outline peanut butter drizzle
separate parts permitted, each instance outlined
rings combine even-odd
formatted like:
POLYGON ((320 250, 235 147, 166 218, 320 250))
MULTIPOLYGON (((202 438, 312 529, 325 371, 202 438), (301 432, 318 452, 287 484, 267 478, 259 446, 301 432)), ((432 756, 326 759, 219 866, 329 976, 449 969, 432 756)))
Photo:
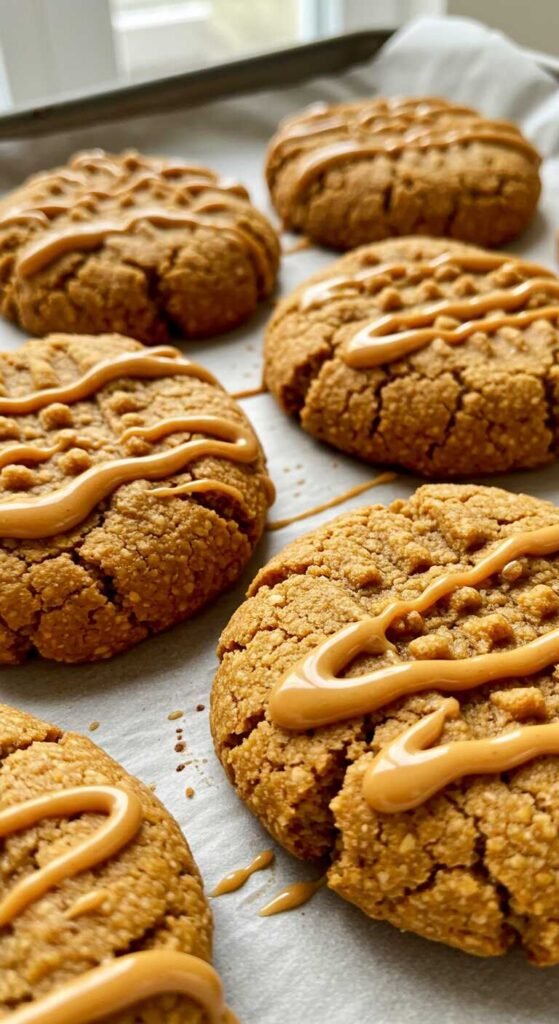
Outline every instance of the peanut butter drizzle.
POLYGON ((385 136, 372 133, 375 137, 375 142, 362 142, 350 139, 333 142, 318 149, 309 150, 302 155, 299 164, 297 176, 293 188, 295 198, 320 174, 332 166, 354 158, 384 155, 389 156, 396 156, 405 151, 420 151, 432 149, 447 149, 454 145, 479 142, 517 150, 533 162, 539 165, 540 159, 535 149, 519 134, 499 128, 465 127, 445 131, 427 130, 405 132, 398 137, 388 131, 385 136))
POLYGON ((209 371, 197 364, 181 358, 179 350, 170 346, 153 347, 149 352, 135 351, 124 353, 96 364, 73 382, 15 397, 0 395, 0 415, 16 415, 36 412, 53 403, 71 404, 89 397, 106 384, 122 377, 130 376, 152 379, 168 376, 185 375, 219 386, 215 378, 209 371))
POLYGON ((303 882, 293 883, 286 886, 277 893, 275 897, 259 911, 259 916, 267 917, 295 909, 303 905, 307 902, 324 886, 326 879, 323 877, 313 882, 303 882))
POLYGON ((61 986, 52 993, 10 1014, 10 1024, 93 1024, 154 996, 176 993, 191 999, 203 1008, 209 1024, 239 1024, 237 1018, 224 1003, 221 981, 215 970, 206 962, 192 955, 168 950, 150 950, 118 957, 61 986))
POLYGON ((355 273, 329 278, 310 285, 304 290, 299 301, 299 307, 303 310, 319 306, 331 299, 344 298, 346 293, 350 295, 375 278, 388 276, 393 279, 403 278, 420 273, 422 279, 432 278, 439 269, 450 265, 462 271, 484 273, 503 268, 510 268, 527 277, 549 278, 558 281, 554 272, 534 262, 521 260, 512 255, 495 253, 457 253, 447 252, 427 261, 394 261, 365 267, 355 273))
POLYGON ((107 889, 101 889, 85 894, 77 899, 73 905, 65 912, 64 916, 69 920, 73 920, 100 909, 107 897, 108 893, 107 889))
MULTIPOLYGON (((206 1013, 209 1024, 238 1024, 237 1018, 224 1004, 221 981, 214 969, 198 957, 169 950, 152 950, 117 957, 59 987, 52 993, 11 1013, 10 1024, 92 1024, 151 997, 167 993, 181 994, 199 1003, 206 1013)), ((143 813, 140 801, 132 791, 106 785, 102 786, 84 786, 41 795, 0 811, 0 836, 6 836, 34 825, 46 817, 60 817, 83 813, 108 813, 108 820, 84 840, 15 885, 0 903, 0 927, 10 923, 32 903, 62 881, 97 865, 117 853, 136 835, 142 823, 143 813)), ((106 890, 99 890, 85 895, 65 914, 70 920, 99 907, 107 895, 106 890)))
MULTIPOLYGON (((532 675, 559 661, 559 627, 511 651, 495 652, 458 660, 422 660, 402 662, 385 634, 392 625, 412 611, 425 612, 440 600, 462 587, 475 587, 516 559, 525 556, 546 556, 559 551, 559 524, 531 531, 523 531, 505 539, 469 569, 444 572, 430 583, 419 597, 411 600, 393 600, 378 614, 349 624, 327 639, 286 673, 272 690, 269 708, 271 719, 284 729, 307 730, 375 711, 401 697, 431 689, 447 692, 464 692, 493 681, 532 675), (390 656, 392 664, 357 676, 341 678, 339 673, 357 657, 365 654, 390 656)), ((466 774, 488 771, 487 764, 501 764, 498 751, 502 749, 515 758, 511 766, 550 752, 559 752, 559 724, 515 729, 513 736, 520 734, 519 740, 507 740, 508 733, 487 741, 466 741, 463 745, 449 744, 450 754, 438 755, 437 748, 412 763, 421 767, 421 791, 415 806, 444 785, 443 766, 448 764, 454 779, 466 774)), ((437 715, 426 730, 413 731, 411 745, 396 748, 372 763, 375 781, 365 792, 374 794, 376 808, 380 799, 378 777, 386 778, 388 760, 394 760, 391 777, 391 793, 407 799, 410 771, 400 771, 399 757, 405 767, 406 750, 415 750, 414 743, 430 743, 440 735, 445 718, 437 715)))
POLYGON ((49 224, 49 219, 43 211, 34 208, 32 209, 23 209, 14 211, 0 218, 0 230, 13 225, 28 223, 34 223, 46 228, 49 224))
POLYGON ((132 436, 143 437, 153 441, 179 431, 192 433, 201 432, 215 435, 218 440, 209 437, 199 440, 192 440, 147 456, 116 459, 98 463, 65 485, 50 493, 29 499, 0 502, 0 536, 24 539, 45 538, 63 533, 82 522, 99 503, 122 484, 140 479, 147 480, 159 479, 178 472, 195 459, 211 456, 218 456, 249 464, 258 456, 258 445, 248 430, 219 416, 192 416, 161 421, 152 427, 134 427, 124 432, 120 440, 124 442, 132 436))
POLYGON ((393 472, 386 472, 374 478, 357 485, 343 492, 342 494, 293 516, 267 523, 266 528, 269 531, 276 531, 294 523, 311 517, 323 511, 341 504, 347 500, 377 486, 391 482, 397 478, 397 474, 393 472))
MULTIPOLYGON (((428 327, 405 330, 389 334, 384 332, 397 322, 405 323, 404 314, 399 322, 397 315, 382 317, 371 326, 365 328, 352 337, 341 354, 344 361, 350 366, 357 369, 371 368, 401 358, 426 346, 432 341, 440 339, 451 345, 460 344, 477 332, 494 333, 504 327, 522 328, 540 320, 554 321, 559 318, 559 303, 505 315, 501 314, 468 321, 455 328, 428 327)), ((462 303, 442 302, 415 314, 416 323, 433 321, 439 316, 459 316, 502 308, 511 308, 525 302, 530 296, 542 291, 542 282, 527 282, 506 292, 494 292, 477 300, 466 300, 462 303)), ((546 285, 559 295, 559 282, 546 285)), ((407 322, 413 318, 411 313, 407 322)))
POLYGON ((233 486, 211 478, 202 478, 194 481, 188 482, 175 486, 165 486, 160 488, 152 489, 149 494, 162 498, 180 496, 186 494, 216 492, 221 493, 228 497, 232 498, 246 508, 244 498, 240 490, 233 486))
POLYGON ((49 459, 62 450, 66 445, 60 441, 50 446, 42 448, 26 444, 16 445, 12 445, 7 448, 0 451, 0 469, 8 465, 33 463, 40 463, 49 459))
MULTIPOLYGON (((194 209, 188 212, 174 211, 168 207, 137 209, 127 220, 73 222, 58 230, 45 231, 36 239, 25 246, 17 262, 17 270, 22 277, 30 277, 61 256, 71 251, 87 251, 99 248, 108 236, 128 234, 135 227, 143 223, 149 223, 158 228, 204 227, 230 235, 243 245, 251 254, 265 287, 269 290, 273 282, 273 273, 264 244, 254 235, 228 221, 219 221, 194 209)), ((215 203, 206 207, 206 214, 217 208, 215 203)), ((218 204, 220 210, 227 209, 223 204, 218 204)))
POLYGON ((489 773, 494 774, 510 770, 539 756, 559 754, 559 723, 518 727, 492 738, 455 741, 435 747, 430 746, 441 736, 447 718, 458 718, 460 711, 459 701, 450 697, 438 708, 404 731, 377 755, 365 774, 363 792, 370 807, 385 813, 397 813, 415 808, 449 784, 469 774, 489 773))
POLYGON ((10 923, 32 903, 62 881, 86 870, 109 858, 125 846, 137 832, 142 822, 142 809, 139 799, 130 791, 111 786, 83 786, 41 795, 0 811, 0 836, 4 837, 32 826, 47 817, 60 817, 87 812, 108 814, 108 820, 94 832, 68 851, 17 883, 0 903, 0 928, 10 923))
POLYGON ((256 872, 268 868, 273 862, 275 856, 273 850, 264 850, 246 867, 228 873, 216 886, 211 894, 213 898, 236 891, 244 885, 249 878, 256 872))
POLYGON ((259 387, 244 389, 230 393, 231 397, 237 400, 253 397, 267 393, 269 389, 262 383, 259 387))

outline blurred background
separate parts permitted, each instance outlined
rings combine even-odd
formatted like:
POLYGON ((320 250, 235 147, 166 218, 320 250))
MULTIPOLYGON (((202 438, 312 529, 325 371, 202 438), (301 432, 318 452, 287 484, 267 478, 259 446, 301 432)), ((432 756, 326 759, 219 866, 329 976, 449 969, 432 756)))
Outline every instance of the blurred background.
POLYGON ((414 16, 454 14, 471 16, 502 30, 527 48, 559 56, 559 0, 363 0, 0 0, 0 112, 32 106, 71 94, 96 91, 171 75, 262 51, 365 28, 396 28, 414 16))

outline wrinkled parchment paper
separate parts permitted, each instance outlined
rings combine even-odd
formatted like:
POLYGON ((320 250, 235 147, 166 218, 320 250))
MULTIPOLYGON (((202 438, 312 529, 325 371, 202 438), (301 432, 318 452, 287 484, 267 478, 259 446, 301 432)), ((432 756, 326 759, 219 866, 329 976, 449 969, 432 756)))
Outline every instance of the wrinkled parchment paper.
MULTIPOLYGON (((215 901, 215 961, 225 981, 228 998, 243 1024, 377 1024, 466 1024, 527 1024, 546 1024, 557 1019, 558 968, 542 971, 528 967, 518 953, 498 960, 479 960, 372 921, 324 889, 302 910, 268 919, 258 918, 257 910, 286 882, 312 877, 313 871, 278 850, 274 869, 255 875, 243 890, 215 901)), ((438 94, 479 107, 488 115, 516 119, 545 156, 543 199, 537 219, 513 248, 527 256, 555 266, 554 227, 559 224, 559 91, 555 82, 527 56, 501 36, 465 19, 425 19, 414 23, 395 36, 375 60, 343 75, 280 91, 216 103, 200 109, 107 126, 31 142, 3 144, 0 150, 0 188, 14 187, 25 174, 63 161, 77 147, 98 146, 116 150, 126 146, 208 163, 248 184, 256 204, 270 211, 262 175, 264 147, 279 118, 315 100, 338 101, 381 92, 401 94, 438 94)), ((105 664, 71 667, 42 663, 0 671, 0 699, 72 729, 85 731, 93 719, 101 722, 93 738, 142 780, 157 783, 157 793, 184 829, 209 889, 228 871, 249 862, 255 854, 273 843, 232 792, 214 756, 208 729, 207 710, 218 636, 257 568, 290 539, 328 519, 330 512, 265 537, 239 586, 197 618, 105 664), (174 751, 176 725, 183 726, 188 748, 183 755, 174 751), (167 714, 178 708, 186 713, 180 722, 168 721, 167 714), (185 799, 185 786, 195 788, 194 799, 185 799), (185 759, 189 765, 177 774, 176 765, 185 759)), ((266 394, 243 402, 265 446, 279 495, 272 516, 283 517, 304 509, 374 475, 374 470, 311 440, 280 412, 266 394)), ((268 306, 248 325, 223 338, 188 345, 188 354, 209 366, 233 391, 260 383, 260 350, 268 306)), ((513 474, 494 482, 551 499, 559 499, 558 468, 554 465, 542 471, 513 474)), ((282 294, 335 257, 323 251, 311 250, 285 256, 281 279, 282 294)), ((370 494, 374 503, 409 494, 418 482, 408 474, 370 494)), ((16 347, 22 336, 15 328, 0 323, 0 347, 16 347)), ((368 495, 347 504, 365 504, 368 495)))

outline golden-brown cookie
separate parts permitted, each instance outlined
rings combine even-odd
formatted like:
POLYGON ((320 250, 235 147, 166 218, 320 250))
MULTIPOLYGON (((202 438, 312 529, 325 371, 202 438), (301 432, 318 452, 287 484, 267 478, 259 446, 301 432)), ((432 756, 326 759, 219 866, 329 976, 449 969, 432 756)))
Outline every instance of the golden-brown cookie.
POLYGON ((26 343, 16 354, 0 354, 0 664, 18 663, 33 651, 56 660, 74 662, 104 659, 195 613, 238 578, 260 536, 273 493, 258 440, 241 410, 206 369, 184 360, 172 346, 149 349, 124 336, 55 336, 26 343))
POLYGON ((95 988, 95 998, 107 1008, 102 1018, 115 1024, 209 1024, 208 1007, 187 996, 189 972, 218 981, 207 962, 211 956, 212 921, 199 873, 179 826, 154 795, 87 738, 53 727, 27 714, 0 705, 0 858, 1 864, 0 907, 0 1018, 17 1021, 33 1008, 36 1024, 52 1024, 61 1018, 53 1009, 48 1017, 49 999, 70 1000, 75 1021, 94 1018, 78 1012, 79 995, 87 984, 95 988), (169 966, 174 966, 180 983, 169 986, 165 976, 169 966), (118 1010, 115 974, 121 974, 122 1009, 118 1010))
POLYGON ((553 272, 532 262, 447 241, 409 238, 372 244, 349 254, 311 278, 278 306, 268 328, 265 347, 265 382, 286 411, 296 415, 306 431, 340 449, 374 463, 403 466, 429 476, 461 476, 531 467, 550 461, 557 452, 557 397, 559 393, 559 280, 553 272))
POLYGON ((235 612, 220 641, 220 665, 212 693, 212 728, 216 750, 235 789, 274 837, 293 853, 305 859, 329 858, 328 885, 372 916, 479 955, 499 955, 518 941, 536 965, 559 962, 559 931, 556 908, 559 897, 559 676, 559 511, 554 505, 528 496, 476 485, 424 485, 408 500, 351 511, 290 544, 256 575, 246 602, 235 612))
POLYGON ((53 331, 85 333, 122 332, 147 343, 160 343, 177 333, 187 337, 212 335, 229 329, 249 318, 260 300, 274 289, 280 247, 273 227, 251 204, 245 187, 221 179, 207 168, 126 152, 117 156, 96 150, 76 154, 66 166, 34 176, 0 202, 0 312, 37 336, 53 331))
POLYGON ((470 108, 461 107, 442 99, 379 99, 329 106, 320 103, 285 121, 271 141, 265 169, 272 200, 286 227, 305 233, 313 241, 343 250, 391 236, 416 234, 442 235, 488 246, 500 246, 525 228, 535 212, 540 192, 539 156, 513 123, 486 119, 470 108))

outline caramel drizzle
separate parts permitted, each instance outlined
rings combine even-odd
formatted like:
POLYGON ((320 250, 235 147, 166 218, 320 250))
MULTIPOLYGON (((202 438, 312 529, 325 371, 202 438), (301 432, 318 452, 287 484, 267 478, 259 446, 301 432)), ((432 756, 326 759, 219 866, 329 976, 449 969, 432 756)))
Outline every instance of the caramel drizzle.
POLYGON ((122 435, 121 443, 134 436, 156 440, 175 432, 202 432, 215 435, 218 439, 207 438, 185 442, 164 451, 140 457, 132 457, 106 461, 93 466, 67 484, 47 494, 32 498, 0 503, 0 536, 22 539, 35 539, 53 536, 66 532, 83 521, 99 503, 121 485, 140 479, 153 480, 179 472, 195 459, 211 456, 219 456, 248 464, 258 457, 258 446, 251 434, 242 427, 217 416, 192 416, 161 421, 152 428, 131 428, 122 435))
POLYGON ((275 856, 273 850, 264 850, 254 858, 254 860, 246 867, 232 871, 225 876, 215 887, 211 895, 215 897, 234 892, 241 888, 254 873, 268 868, 273 862, 275 856))
POLYGON ((127 352, 96 364, 70 384, 66 384, 33 392, 26 395, 13 397, 0 395, 0 415, 14 415, 31 413, 39 411, 52 403, 72 404, 89 397, 105 385, 121 377, 131 376, 153 379, 168 376, 183 375, 193 377, 205 382, 220 386, 215 378, 209 371, 197 364, 181 358, 179 350, 170 346, 157 346, 148 353, 140 351, 127 352))
MULTIPOLYGON (((192 999, 202 1006, 210 1024, 239 1024, 224 1003, 220 978, 211 966, 197 957, 168 950, 141 952, 114 959, 65 984, 48 996, 10 1013, 11 1024, 90 1024, 154 996, 176 992, 192 999)), ((79 787, 41 795, 0 811, 0 836, 4 837, 33 826, 46 817, 64 817, 86 812, 108 814, 108 820, 86 838, 42 868, 18 882, 0 903, 0 927, 8 925, 30 905, 62 881, 94 867, 117 853, 134 838, 142 824, 143 812, 139 798, 129 790, 105 785, 79 787)), ((73 918, 99 904, 106 891, 89 893, 76 902, 66 917, 73 918)))
MULTIPOLYGON (((406 125, 397 126, 394 122, 380 126, 377 130, 371 129, 367 121, 354 125, 357 130, 365 131, 375 139, 371 143, 354 139, 344 139, 331 142, 317 149, 306 150, 301 154, 293 187, 293 197, 300 196, 303 191, 319 174, 340 163, 360 157, 397 156, 405 151, 426 151, 432 149, 444 150, 456 145, 479 143, 500 146, 518 151, 538 166, 540 162, 539 154, 512 126, 508 128, 501 122, 488 122, 476 119, 462 127, 449 129, 439 129, 435 122, 427 127, 408 129, 406 125)), ((294 131, 294 127, 284 129, 278 141, 281 145, 291 139, 319 133, 294 131)), ((339 125, 331 124, 326 131, 337 129, 339 125)), ((352 129, 344 123, 339 128, 352 129)))
POLYGON ((30 277, 64 254, 74 251, 86 251, 99 248, 108 236, 128 234, 132 229, 143 223, 148 223, 160 228, 206 227, 232 235, 252 253, 266 289, 272 286, 273 272, 262 244, 252 235, 231 223, 218 221, 193 212, 183 213, 162 207, 137 211, 125 221, 103 221, 85 222, 68 225, 64 230, 44 232, 34 241, 25 246, 17 262, 17 270, 22 277, 30 277))
MULTIPOLYGON (((353 129, 368 129, 367 134, 405 129, 422 125, 436 126, 437 119, 440 115, 467 116, 471 119, 469 124, 482 124, 487 122, 480 118, 475 110, 467 107, 453 107, 444 101, 430 100, 418 102, 411 100, 400 101, 375 101, 363 108, 362 104, 343 105, 341 112, 332 111, 326 104, 319 104, 320 108, 311 110, 305 117, 298 116, 292 121, 283 122, 279 132, 269 149, 269 160, 285 147, 286 143, 340 131, 348 134, 353 129)), ((492 121, 491 124, 505 127, 509 132, 515 127, 508 122, 492 121)))
POLYGON ((276 531, 294 523, 315 516, 321 512, 338 505, 375 487, 392 482, 396 479, 397 474, 393 472, 386 472, 373 479, 366 481, 351 488, 323 503, 314 506, 302 512, 283 519, 268 522, 266 528, 269 531, 276 531))
POLYGON ((94 832, 68 851, 17 883, 0 903, 0 928, 10 923, 30 905, 63 880, 74 876, 113 856, 133 838, 142 823, 142 808, 139 799, 130 791, 111 786, 84 786, 41 795, 0 811, 0 837, 4 837, 35 825, 45 817, 62 817, 84 812, 108 814, 108 820, 94 832))
POLYGON ((259 916, 266 917, 293 910, 298 908, 306 903, 324 886, 326 879, 322 877, 315 881, 291 883, 280 890, 259 912, 259 916))
POLYGON ((515 310, 535 296, 547 292, 559 297, 559 281, 535 278, 505 291, 497 291, 465 300, 443 300, 413 312, 382 316, 356 333, 341 353, 344 361, 350 366, 357 369, 371 368, 396 360, 425 347, 437 338, 451 345, 461 344, 477 332, 494 333, 504 327, 522 328, 540 320, 555 321, 559 316, 559 304, 548 305, 509 314, 497 313, 491 316, 483 316, 495 310, 515 310), (422 325, 433 324, 441 316, 456 317, 477 316, 481 318, 464 322, 454 329, 422 325))
POLYGON ((305 288, 299 300, 299 308, 304 311, 321 305, 332 299, 345 298, 346 294, 353 295, 355 290, 359 290, 370 281, 388 276, 393 279, 397 279, 419 274, 423 280, 434 277, 437 271, 447 266, 455 267, 462 271, 484 273, 503 268, 510 268, 527 277, 550 278, 557 281, 554 272, 534 262, 521 260, 511 255, 494 253, 459 253, 445 252, 427 261, 393 261, 365 267, 351 274, 337 276, 320 281, 305 288))
POLYGON ((385 813, 396 813, 412 809, 420 805, 447 785, 469 774, 489 773, 494 774, 513 769, 539 756, 559 754, 559 723, 518 727, 492 738, 457 741, 434 747, 430 746, 441 736, 446 719, 459 717, 460 706, 457 700, 449 697, 435 710, 407 729, 378 754, 366 774, 363 785, 364 797, 372 808, 385 813))
MULTIPOLYGON (((392 625, 413 611, 422 613, 461 587, 477 587, 492 575, 501 572, 509 562, 524 556, 548 556, 559 551, 559 529, 557 525, 521 532, 505 539, 469 569, 444 572, 430 583, 419 597, 411 600, 393 600, 376 616, 368 616, 341 629, 289 669, 272 689, 269 708, 271 719, 285 729, 307 730, 373 712, 402 697, 432 689, 448 692, 464 692, 496 680, 533 675, 559 661, 559 627, 511 651, 496 652, 458 660, 422 660, 402 662, 385 634, 392 625), (341 678, 340 673, 356 658, 363 654, 387 656, 392 662, 386 666, 357 676, 341 678)), ((499 756, 485 752, 506 749, 514 756, 523 751, 520 761, 514 761, 511 766, 549 752, 559 732, 558 724, 548 724, 530 732, 532 726, 514 730, 519 742, 507 740, 508 732, 494 740, 467 741, 465 748, 449 744, 451 752, 442 763, 451 766, 454 779, 478 771, 502 771, 499 756)), ((386 758, 392 759, 390 801, 407 801, 410 772, 398 770, 406 766, 406 739, 403 745, 373 761, 365 774, 365 794, 378 794, 377 775, 387 778, 386 758)), ((415 807, 445 784, 436 748, 416 762, 421 769, 414 795, 415 807)), ((439 732, 434 728, 412 733, 411 754, 418 736, 420 743, 434 742, 443 726, 438 717, 434 719, 439 732)))
POLYGON ((10 1024, 93 1024, 111 1015, 123 1012, 146 999, 164 994, 180 994, 197 1002, 202 1008, 209 1024, 238 1024, 237 1018, 224 1003, 222 985, 218 974, 209 964, 195 956, 170 950, 150 950, 118 957, 59 987, 55 992, 10 1014, 10 1024))

